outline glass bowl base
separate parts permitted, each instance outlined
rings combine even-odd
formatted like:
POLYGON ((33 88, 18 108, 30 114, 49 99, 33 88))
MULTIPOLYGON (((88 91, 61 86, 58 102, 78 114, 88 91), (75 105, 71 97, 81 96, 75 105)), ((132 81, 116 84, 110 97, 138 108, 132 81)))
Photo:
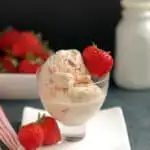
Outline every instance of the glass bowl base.
POLYGON ((68 126, 61 124, 61 127, 60 127, 62 134, 62 140, 72 142, 80 141, 81 140, 85 137, 86 133, 86 125, 85 124, 77 126, 68 126))

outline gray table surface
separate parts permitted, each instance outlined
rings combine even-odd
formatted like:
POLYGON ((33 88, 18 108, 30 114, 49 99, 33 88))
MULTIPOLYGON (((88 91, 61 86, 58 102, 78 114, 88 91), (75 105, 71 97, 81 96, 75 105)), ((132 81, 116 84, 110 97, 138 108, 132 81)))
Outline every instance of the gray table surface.
MULTIPOLYGON (((109 108, 115 106, 121 106, 123 109, 124 114, 127 125, 129 137, 132 149, 133 150, 150 150, 150 90, 144 91, 129 91, 117 88, 118 87, 112 86, 111 86, 105 103, 102 109, 109 108)), ((42 108, 42 106, 40 102, 40 100, 0 100, 0 105, 2 105, 10 121, 13 125, 16 131, 18 127, 21 119, 22 111, 25 105, 26 106, 33 106, 37 108, 42 108)))

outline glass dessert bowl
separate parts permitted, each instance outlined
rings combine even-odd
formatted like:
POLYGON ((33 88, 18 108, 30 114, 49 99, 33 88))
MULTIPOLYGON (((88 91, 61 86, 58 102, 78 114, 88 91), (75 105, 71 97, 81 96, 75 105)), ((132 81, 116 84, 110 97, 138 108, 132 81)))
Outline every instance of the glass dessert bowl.
MULTIPOLYGON (((86 71, 82 74, 78 74, 77 78, 74 78, 74 73, 69 73, 69 70, 65 71, 52 71, 52 64, 51 64, 48 59, 47 61, 40 69, 37 73, 37 78, 39 93, 42 103, 45 109, 49 112, 51 116, 60 122, 65 128, 65 130, 69 129, 69 134, 63 135, 65 139, 70 140, 77 140, 81 139, 85 136, 86 130, 85 126, 88 120, 100 109, 104 102, 107 95, 108 88, 109 84, 109 73, 102 78, 97 78, 93 77, 86 72, 86 71), (72 132, 76 132, 75 134, 72 132)), ((84 70, 80 71, 78 72, 84 72, 82 71, 84 70)), ((68 56, 67 59, 69 59, 68 56)), ((72 69, 75 67, 71 68, 72 69)))

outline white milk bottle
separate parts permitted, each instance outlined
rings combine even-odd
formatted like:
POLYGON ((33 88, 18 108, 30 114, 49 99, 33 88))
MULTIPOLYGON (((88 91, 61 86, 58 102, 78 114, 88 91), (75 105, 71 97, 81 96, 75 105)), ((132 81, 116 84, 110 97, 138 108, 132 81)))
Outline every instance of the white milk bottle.
POLYGON ((121 1, 122 8, 124 8, 122 12, 122 18, 119 23, 116 29, 116 42, 115 61, 115 66, 113 76, 115 83, 120 87, 122 87, 128 89, 143 89, 150 88, 150 0, 125 0, 121 1))

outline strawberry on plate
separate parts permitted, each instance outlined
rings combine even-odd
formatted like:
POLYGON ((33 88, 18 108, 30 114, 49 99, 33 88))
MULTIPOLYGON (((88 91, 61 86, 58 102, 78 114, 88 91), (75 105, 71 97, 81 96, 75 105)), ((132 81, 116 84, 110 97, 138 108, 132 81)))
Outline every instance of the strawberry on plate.
POLYGON ((22 145, 27 150, 35 150, 35 149, 40 147, 41 146, 48 145, 52 145, 57 144, 57 142, 61 140, 61 136, 59 128, 55 119, 52 119, 54 118, 43 116, 41 118, 39 114, 38 119, 36 122, 30 123, 21 127, 19 130, 18 135, 19 140, 22 145))
POLYGON ((19 31, 15 29, 10 28, 6 30, 0 35, 0 49, 5 50, 11 49, 14 43, 16 43, 16 42, 20 37, 20 32, 19 31))
POLYGON ((44 137, 43 130, 39 124, 37 123, 32 123, 28 124, 24 126, 19 129, 18 136, 19 140, 23 147, 27 150, 35 150, 35 149, 40 147, 41 146, 42 146, 43 141, 44 137))
POLYGON ((16 59, 10 56, 5 56, 1 58, 0 61, 0 72, 3 73, 16 73, 17 71, 17 69, 18 63, 16 59))
POLYGON ((61 135, 60 130, 55 119, 51 117, 44 117, 41 119, 41 123, 40 124, 44 132, 44 138, 43 145, 53 145, 57 143, 61 140, 61 135))
POLYGON ((19 73, 36 73, 36 72, 43 62, 41 59, 29 60, 31 59, 25 59, 21 61, 19 65, 19 73))
POLYGON ((111 55, 110 56, 109 52, 103 51, 105 50, 100 49, 95 45, 89 45, 91 46, 87 46, 83 51, 83 59, 86 66, 88 70, 93 76, 102 77, 111 71, 113 64, 113 59, 111 55))
POLYGON ((22 31, 21 36, 17 42, 13 45, 12 50, 12 54, 17 57, 22 58, 24 58, 26 55, 27 54, 29 53, 35 56, 40 56, 40 55, 43 50, 43 46, 39 38, 31 32, 29 32, 25 31, 27 32, 23 32, 22 31))

